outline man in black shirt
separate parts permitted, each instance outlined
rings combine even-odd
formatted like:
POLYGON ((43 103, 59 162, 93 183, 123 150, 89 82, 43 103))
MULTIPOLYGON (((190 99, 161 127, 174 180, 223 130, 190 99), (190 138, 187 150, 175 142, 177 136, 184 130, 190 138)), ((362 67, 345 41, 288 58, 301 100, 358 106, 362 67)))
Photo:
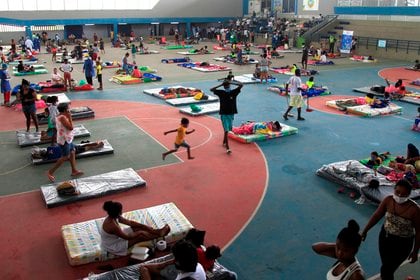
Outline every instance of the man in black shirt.
POLYGON ((237 108, 236 99, 240 92, 243 85, 242 83, 234 81, 224 80, 223 83, 210 89, 215 95, 219 97, 220 107, 219 115, 220 114, 224 132, 223 144, 226 148, 227 155, 231 153, 228 142, 228 134, 232 129, 232 125, 234 117, 234 114, 237 114, 237 108), (237 87, 231 90, 231 85, 236 85, 237 87), (222 86, 223 86, 223 89, 217 89, 222 86))

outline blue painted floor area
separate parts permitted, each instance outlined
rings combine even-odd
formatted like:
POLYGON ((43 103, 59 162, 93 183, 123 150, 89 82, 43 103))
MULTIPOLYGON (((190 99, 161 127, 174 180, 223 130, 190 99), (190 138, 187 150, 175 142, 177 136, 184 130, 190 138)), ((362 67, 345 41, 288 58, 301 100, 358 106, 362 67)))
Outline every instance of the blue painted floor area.
MULTIPOLYGON (((227 267, 237 272, 240 279, 324 279, 327 271, 335 261, 326 257, 319 256, 312 252, 310 244, 320 241, 334 242, 337 234, 347 223, 348 219, 355 219, 363 228, 376 207, 370 204, 358 205, 346 194, 337 194, 338 186, 315 175, 315 171, 323 165, 336 161, 366 158, 374 149, 380 152, 389 151, 394 154, 405 154, 407 143, 420 144, 420 133, 411 132, 410 128, 417 111, 417 106, 410 104, 399 102, 403 109, 403 115, 372 118, 353 117, 346 115, 337 115, 316 111, 308 113, 303 110, 304 122, 298 122, 295 118, 289 119, 288 124, 299 128, 299 134, 292 136, 258 143, 266 158, 269 170, 269 179, 266 195, 254 218, 239 236, 224 252, 221 262, 227 267)), ((267 85, 245 85, 238 99, 239 114, 235 116, 235 126, 246 120, 280 120, 286 106, 286 99, 266 90, 267 85)), ((315 76, 316 83, 328 86, 333 94, 348 95, 360 95, 351 91, 352 88, 385 83, 376 73, 385 65, 355 65, 358 67, 326 70, 315 76)), ((140 87, 129 87, 102 93, 68 94, 73 99, 116 99, 165 104, 164 101, 141 93, 143 88, 161 87, 165 84, 147 84, 140 87)), ((367 239, 361 246, 358 257, 368 277, 378 273, 380 264, 377 242, 380 223, 370 231, 367 239)), ((219 82, 216 81, 179 83, 207 90, 219 82)), ((287 81, 288 76, 278 76, 280 83, 287 81)))

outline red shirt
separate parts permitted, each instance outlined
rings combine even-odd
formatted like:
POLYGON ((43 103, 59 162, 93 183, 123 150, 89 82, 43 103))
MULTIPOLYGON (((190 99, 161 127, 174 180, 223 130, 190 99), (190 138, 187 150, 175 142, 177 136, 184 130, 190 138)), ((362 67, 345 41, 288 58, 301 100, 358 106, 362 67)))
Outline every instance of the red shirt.
POLYGON ((210 271, 212 270, 214 266, 215 260, 210 260, 206 258, 204 250, 201 248, 197 248, 198 260, 201 265, 202 265, 205 270, 206 271, 210 271))

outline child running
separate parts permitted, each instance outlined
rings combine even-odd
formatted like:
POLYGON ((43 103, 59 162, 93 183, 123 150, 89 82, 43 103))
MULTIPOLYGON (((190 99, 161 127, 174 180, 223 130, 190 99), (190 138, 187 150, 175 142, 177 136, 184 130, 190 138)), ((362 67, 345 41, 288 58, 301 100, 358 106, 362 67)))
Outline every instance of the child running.
POLYGON ((165 160, 166 156, 177 151, 181 146, 187 148, 188 159, 193 159, 195 158, 191 156, 190 150, 190 146, 184 140, 186 135, 194 132, 196 130, 194 129, 187 131, 187 130, 189 123, 189 119, 185 118, 181 118, 181 126, 177 129, 172 130, 164 132, 164 135, 167 135, 169 133, 177 132, 177 134, 174 145, 175 147, 174 149, 170 150, 169 151, 162 154, 162 159, 165 160))

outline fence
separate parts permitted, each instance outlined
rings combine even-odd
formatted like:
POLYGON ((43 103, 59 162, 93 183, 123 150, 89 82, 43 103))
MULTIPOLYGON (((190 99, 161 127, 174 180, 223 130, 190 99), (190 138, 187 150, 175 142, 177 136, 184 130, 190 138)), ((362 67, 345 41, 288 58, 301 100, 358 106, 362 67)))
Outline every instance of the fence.
POLYGON ((420 0, 337 0, 337 6, 340 7, 359 7, 357 6, 364 7, 419 7, 420 5, 420 0))
POLYGON ((356 37, 358 40, 358 45, 367 49, 371 48, 375 48, 376 50, 380 49, 384 49, 386 51, 404 52, 407 54, 411 52, 416 52, 420 56, 420 41, 401 40, 393 39, 380 38, 364 37, 356 37))

